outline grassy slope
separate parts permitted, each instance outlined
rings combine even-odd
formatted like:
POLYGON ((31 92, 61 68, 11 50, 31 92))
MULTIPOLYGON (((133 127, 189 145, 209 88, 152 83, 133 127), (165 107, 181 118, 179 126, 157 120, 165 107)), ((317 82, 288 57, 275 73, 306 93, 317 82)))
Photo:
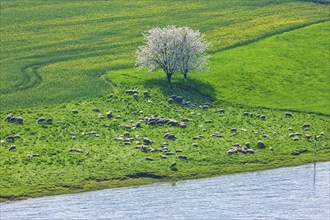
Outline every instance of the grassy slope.
MULTIPOLYGON (((176 104, 169 104, 167 100, 171 94, 178 94, 198 105, 215 100, 217 89, 208 83, 192 79, 183 82, 180 76, 175 76, 173 87, 169 89, 164 78, 156 74, 132 73, 127 69, 105 75, 118 85, 114 97, 105 96, 86 101, 77 101, 67 104, 37 108, 13 110, 14 115, 23 117, 25 121, 23 125, 0 121, 0 125, 3 129, 1 137, 20 134, 21 138, 16 140, 17 150, 11 152, 6 149, 14 143, 6 142, 0 148, 1 163, 0 199, 3 200, 81 191, 104 188, 148 183, 156 181, 173 181, 185 178, 195 178, 213 175, 262 169, 301 164, 313 161, 314 141, 305 139, 305 134, 313 135, 313 140, 321 131, 326 134, 317 140, 317 160, 330 160, 329 131, 330 117, 316 114, 294 113, 294 117, 286 117, 283 111, 232 104, 216 100, 208 111, 198 107, 187 107, 176 104), (142 122, 142 127, 130 130, 131 145, 126 145, 122 142, 111 139, 123 135, 125 131, 120 125, 131 125, 152 115, 158 115, 179 120, 182 116, 193 119, 187 123, 187 129, 165 125, 152 126, 142 122), (165 159, 160 158, 161 152, 142 152, 135 147, 142 137, 148 137, 156 142, 148 148, 159 148, 162 143, 169 142, 169 150, 173 152, 181 148, 182 153, 176 153, 165 159), (244 144, 249 141, 256 154, 239 154, 228 156, 226 152, 235 143, 244 144), (98 119, 98 112, 92 111, 96 106, 104 116, 109 109, 113 111, 114 119, 98 119), (41 116, 54 118, 54 125, 37 124, 36 120, 41 116), (245 111, 267 115, 267 120, 242 116, 245 111), (124 90, 133 87, 140 91, 140 97, 135 99, 130 95, 124 94, 124 90), (90 154, 70 153, 69 148, 89 149, 90 154), (166 131, 176 134, 178 139, 173 141, 162 138, 166 131), (101 137, 83 136, 81 132, 96 131, 101 137), (300 140, 295 141, 288 135, 293 132, 301 133, 300 140), (257 149, 256 144, 259 139, 267 145, 266 149, 257 149), (211 133, 220 131, 224 138, 211 138, 211 133), (141 92, 147 88, 151 93, 151 97, 144 98, 141 92), (311 124, 311 129, 307 131, 302 130, 301 126, 306 123, 311 124), (177 170, 172 170, 168 167, 173 161, 177 161, 177 170), (220 108, 224 108, 226 112, 223 116, 215 111, 220 108), (230 128, 238 128, 238 135, 232 135, 230 128), (26 156, 37 152, 41 157, 30 158, 26 156), (177 155, 186 155, 188 160, 177 159, 177 155), (196 135, 204 135, 203 139, 193 140, 196 135), (149 176, 153 178, 131 178, 135 176, 149 176), (71 109, 77 109, 79 114, 73 115, 71 109), (145 157, 152 157, 154 161, 147 161, 145 157), (193 147, 192 143, 198 143, 199 147, 193 147), (76 140, 70 139, 72 135, 77 136, 76 140), (211 119, 213 123, 204 123, 211 119), (305 152, 298 155, 293 155, 298 152, 305 152), (275 151, 269 151, 270 146, 275 151), (289 131, 290 126, 294 131, 289 131)), ((311 29, 322 29, 322 25, 316 25, 282 35, 302 36, 311 29)), ((0 118, 4 118, 9 110, 0 114, 0 118)), ((265 41, 260 41, 254 46, 263 45, 265 41)))
MULTIPOLYGON (((34 109, 13 110, 14 115, 21 116, 26 120, 23 125, 1 121, 0 125, 3 129, 0 136, 15 135, 22 136, 14 142, 17 148, 14 152, 6 149, 14 143, 6 142, 0 147, 1 167, 0 194, 2 199, 14 199, 27 197, 88 190, 145 183, 162 180, 171 181, 187 178, 195 178, 228 173, 239 172, 301 164, 313 161, 313 141, 309 141, 303 136, 308 133, 314 137, 323 131, 326 135, 317 141, 318 155, 318 160, 329 160, 329 117, 302 113, 294 113, 294 117, 286 118, 284 112, 264 109, 229 105, 225 103, 213 106, 208 111, 198 108, 184 107, 180 105, 167 103, 168 96, 164 96, 160 88, 148 89, 152 93, 150 98, 141 97, 137 99, 125 94, 123 89, 119 89, 112 99, 106 96, 88 101, 78 101, 73 103, 34 109), (125 130, 120 125, 132 125, 141 119, 151 115, 159 115, 181 121, 179 117, 187 117, 192 119, 185 128, 162 125, 153 126, 142 123, 142 127, 130 130, 131 145, 125 145, 120 141, 111 140, 124 134, 125 130), (161 152, 142 152, 136 148, 135 141, 141 141, 141 137, 147 137, 153 140, 154 144, 147 147, 157 149, 163 142, 169 142, 168 150, 174 152, 180 148, 183 153, 177 153, 165 159, 160 158, 161 152), (239 154, 228 156, 226 152, 233 144, 238 143, 244 145, 249 140, 256 154, 239 154), (98 113, 91 110, 98 107, 103 115, 109 110, 113 111, 114 119, 98 119, 98 113), (55 123, 50 125, 35 123, 40 116, 53 117, 55 123), (244 111, 267 115, 267 120, 242 116, 244 111), (294 141, 290 136, 289 126, 302 134, 299 141, 294 141), (70 148, 79 148, 83 150, 89 150, 89 155, 68 152, 70 148), (176 134, 177 140, 168 140, 162 137, 166 131, 176 134), (266 149, 257 149, 256 144, 259 139, 266 143, 266 149), (81 132, 96 131, 100 136, 83 136, 81 132), (224 138, 211 138, 211 134, 216 131, 221 132, 224 138), (309 122, 312 126, 309 131, 303 131, 301 126, 309 122), (155 178, 128 178, 131 176, 153 175, 155 178), (177 161, 177 170, 172 170, 168 167, 173 161, 177 161), (224 108, 227 112, 222 116, 215 111, 220 107, 224 108), (238 129, 238 135, 232 135, 229 130, 234 127, 238 129), (26 156, 37 152, 40 157, 30 158, 26 156), (177 155, 186 155, 188 160, 177 159, 177 155), (203 135, 204 139, 192 140, 196 135, 203 135), (79 112, 76 116, 70 111, 76 108, 79 112), (292 154, 297 151, 306 152, 296 156, 292 154), (154 161, 147 161, 145 157, 152 157, 154 161), (192 143, 198 143, 199 147, 193 147, 192 143), (143 110, 143 115, 134 113, 143 110), (72 135, 76 136, 76 140, 70 139, 72 135), (211 119, 214 123, 204 123, 211 119), (275 148, 270 152, 269 147, 275 148)), ((209 100, 195 92, 184 90, 183 86, 175 91, 198 105, 209 100)), ((143 92, 143 86, 135 87, 143 92)), ((5 117, 6 112, 0 116, 5 117)))
POLYGON ((51 103, 60 103, 80 99, 99 96, 110 89, 110 85, 97 76, 107 71, 120 68, 133 66, 136 47, 141 44, 142 38, 141 33, 152 27, 173 24, 180 26, 185 25, 195 29, 200 29, 213 44, 212 52, 215 52, 300 26, 329 19, 328 5, 286 0, 221 1, 201 1, 195 0, 185 1, 185 5, 180 1, 147 1, 131 2, 121 1, 102 1, 97 4, 92 1, 33 1, 25 2, 24 1, 1 1, 1 69, 0 73, 1 81, 0 89, 1 109, 7 109, 45 105, 51 103))
MULTIPOLYGON (((214 99, 237 103, 247 106, 262 106, 277 109, 288 109, 300 111, 315 112, 330 114, 330 83, 330 66, 329 62, 330 56, 329 48, 330 28, 330 22, 325 22, 313 25, 267 38, 254 43, 221 52, 214 53, 209 63, 210 70, 202 74, 194 72, 190 74, 192 86, 195 87, 199 84, 200 91, 207 94, 214 99)), ((123 70, 110 71, 106 77, 115 84, 128 83, 133 84, 155 85, 162 84, 163 87, 167 85, 163 83, 165 75, 163 72, 151 73, 140 72, 135 69, 121 69, 123 70)), ((177 75, 179 82, 182 77, 177 75)))
MULTIPOLYGON (((313 161, 313 142, 302 137, 298 142, 288 137, 288 127, 292 127, 294 131, 315 136, 324 130, 325 136, 319 139, 317 143, 319 160, 329 160, 329 117, 314 114, 294 113, 294 118, 286 118, 283 111, 231 104, 217 100, 213 102, 208 112, 201 109, 167 104, 167 98, 174 92, 198 104, 219 99, 219 84, 209 80, 201 80, 193 77, 187 81, 182 81, 181 76, 174 76, 174 85, 172 89, 166 86, 163 73, 150 74, 140 73, 130 69, 109 72, 105 77, 117 85, 113 99, 104 95, 104 91, 111 91, 103 77, 99 78, 95 76, 105 69, 113 69, 131 66, 134 49, 141 39, 123 46, 120 42, 129 42, 135 32, 117 32, 112 35, 108 32, 101 34, 110 24, 123 28, 121 17, 133 21, 118 12, 118 19, 112 18, 102 10, 116 10, 123 13, 121 2, 116 9, 113 5, 106 8, 107 2, 102 2, 100 6, 86 2, 59 4, 53 3, 49 5, 36 1, 32 2, 29 15, 29 5, 21 5, 24 9, 24 15, 13 0, 5 3, 7 13, 16 11, 15 16, 0 15, 14 20, 8 21, 12 29, 5 26, 9 33, 23 29, 26 33, 1 42, 2 48, 7 47, 2 55, 2 67, 18 79, 20 75, 19 69, 28 64, 28 73, 35 69, 41 74, 43 81, 38 87, 1 96, 1 101, 6 104, 0 114, 2 119, 10 112, 25 119, 24 125, 0 121, 2 139, 9 135, 20 135, 21 139, 16 139, 17 151, 6 150, 12 143, 6 142, 0 146, 0 196, 0 201, 35 196, 74 192, 111 187, 148 183, 156 181, 173 181, 184 178, 194 178, 212 175, 246 171, 307 163, 313 161), (135 149, 135 143, 127 147, 121 142, 111 140, 126 132, 119 125, 137 121, 151 114, 160 115, 178 120, 183 116, 193 119, 186 129, 164 125, 155 127, 143 123, 142 128, 131 131, 132 142, 139 141, 143 137, 148 137, 156 142, 150 147, 157 148, 167 140, 162 137, 166 129, 177 135, 179 139, 169 142, 170 152, 181 148, 189 160, 181 160, 176 157, 179 153, 162 160, 158 153, 144 152, 135 149), (243 144, 249 140, 256 152, 253 156, 241 154, 229 156, 225 153, 233 143, 243 144), (135 87, 141 91, 148 89, 151 93, 151 97, 146 99, 140 96, 138 100, 124 93, 124 89, 135 87), (90 96, 103 94, 102 97, 86 101, 79 100, 66 104, 38 107, 46 102, 55 103, 76 99, 78 94, 90 96), (118 43, 113 57, 114 61, 109 64, 108 48, 101 43, 105 39, 118 43), (91 110, 95 107, 99 108, 103 114, 112 109, 115 118, 99 120, 97 112, 91 110), (267 120, 241 116, 244 111, 267 115, 267 120), (50 125, 37 124, 36 120, 41 116, 54 118, 54 124, 50 125), (67 152, 71 148, 79 148, 90 151, 89 155, 67 152), (97 131, 101 137, 85 136, 80 134, 87 131, 97 131), (267 146, 266 150, 256 148, 257 140, 263 140, 267 146), (93 43, 90 48, 83 45, 87 42, 97 43, 95 36, 100 40, 98 51, 93 43), (224 138, 211 138, 210 134, 216 131, 222 132, 224 138), (312 126, 309 131, 302 131, 301 125, 309 122, 312 126), (18 57, 33 56, 26 59, 17 59, 13 65, 8 60, 18 57), (168 165, 177 160, 177 170, 171 170, 168 165), (219 108, 224 108, 227 112, 223 116, 215 112, 219 108), (229 130, 235 126, 239 132, 234 137, 229 130), (154 178, 131 178, 132 176, 154 175, 154 178), (46 16, 42 9, 57 8, 46 16), (192 137, 200 134, 204 135, 205 139, 193 140, 192 137), (94 14, 96 19, 86 19, 82 13, 90 15, 94 14), (41 157, 28 158, 27 154, 38 153, 41 157), (37 108, 14 109, 15 106, 25 107, 32 105, 37 108), (79 109, 79 115, 73 115, 71 109, 79 109), (297 156, 291 154, 298 151, 307 151, 297 156), (89 39, 82 37, 86 34, 90 27, 89 39), (32 12, 40 14, 38 18, 31 16, 32 12), (198 142, 198 147, 191 147, 192 142, 198 142), (34 35, 30 28, 38 26, 34 35), (146 161, 145 157, 153 157, 154 161, 146 161), (73 94, 69 99, 64 98, 68 93, 73 94), (74 3, 78 10, 70 10, 74 3), (76 41, 70 38, 75 36, 81 37, 76 41), (131 112, 143 110, 141 115, 131 112), (95 91, 96 86, 102 86, 100 91, 95 91), (81 78, 79 73, 91 76, 81 78), (18 21, 22 22, 22 26, 13 24, 18 21), (273 147, 275 151, 269 151, 268 147, 273 147), (64 40, 59 33, 68 37, 64 40), (76 140, 71 139, 72 134, 76 136, 76 140), (23 36, 30 44, 24 43, 23 36), (32 25, 28 28, 22 28, 28 24, 32 25), (214 120, 209 125, 206 120, 214 120), (47 28, 52 21, 54 25, 47 28), (70 29, 78 24, 75 30, 70 29), (61 14, 63 18, 55 18, 61 14), (63 75, 55 75, 60 71, 63 75), (248 129, 243 133, 242 128, 248 129), (37 35, 44 31, 44 35, 37 35), (76 83, 72 86, 74 78, 76 83), (44 21, 38 21, 42 17, 44 21)), ((204 1, 195 1, 184 10, 192 10, 186 20, 180 20, 180 24, 187 25, 190 18, 191 26, 204 30, 215 46, 213 52, 304 24, 328 18, 327 7, 308 3, 285 3, 267 5, 270 1, 253 1, 246 5, 238 0, 234 6, 223 3, 212 3, 205 5, 204 1), (219 13, 219 8, 226 8, 219 17, 224 16, 223 24, 227 22, 228 26, 219 26, 218 20, 210 19, 219 13), (202 21, 193 13, 202 13, 211 17, 202 21), (238 31, 244 27, 249 27, 248 31, 238 31), (297 9, 292 14, 292 7, 297 9), (220 4, 216 8, 213 4, 220 4)), ((144 24, 160 21, 165 25, 167 16, 175 17, 177 13, 163 12, 167 8, 159 4, 152 21, 149 16, 142 21, 141 31, 145 29, 144 24)), ((228 55, 235 49, 215 54, 214 57, 228 55)), ((15 83, 7 79, 6 89, 12 89, 15 83)), ((315 27, 321 34, 323 25, 315 27)), ((257 47, 266 41, 260 41, 253 45, 257 47)), ((136 12, 142 13, 142 8, 136 7, 136 12)), ((271 48, 272 39, 265 45, 271 48)), ((296 103, 292 103, 291 108, 299 107, 296 103)), ((139 19, 134 23, 138 27, 139 19)), ((248 46, 245 52, 252 50, 248 46)), ((288 36, 289 41, 295 38, 288 36)), ((262 68, 256 65, 262 73, 262 68)), ((325 112, 322 106, 320 112, 325 112)), ((1 77, 5 77, 2 70, 1 77)), ((238 99, 237 102, 246 103, 238 99)))
POLYGON ((211 70, 202 77, 216 88, 217 92, 217 98, 232 102, 237 102, 245 105, 262 106, 273 108, 291 109, 305 111, 312 111, 330 114, 330 83, 330 53, 329 49, 330 45, 330 22, 326 22, 268 38, 257 43, 251 44, 221 53, 214 54, 210 66, 211 70))

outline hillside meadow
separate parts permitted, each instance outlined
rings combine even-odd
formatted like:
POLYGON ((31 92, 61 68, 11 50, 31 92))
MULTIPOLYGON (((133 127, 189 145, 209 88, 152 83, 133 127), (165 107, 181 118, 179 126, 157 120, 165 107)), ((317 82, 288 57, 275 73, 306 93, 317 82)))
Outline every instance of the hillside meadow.
POLYGON ((1 4, 1 55, 0 90, 1 108, 6 109, 39 106, 95 97, 102 95, 113 87, 99 76, 111 70, 133 67, 135 62, 135 50, 142 42, 143 38, 142 34, 152 27, 160 27, 168 25, 187 26, 191 28, 200 30, 213 45, 210 49, 211 53, 239 46, 276 34, 318 22, 329 20, 329 4, 320 4, 315 1, 282 0, 220 1, 200 1, 196 0, 184 1, 140 1, 136 2, 116 1, 98 1, 96 5, 94 1, 9 1, 3 0, 1 4))
POLYGON ((0 173, 0 201, 23 199, 31 197, 87 191, 98 189, 146 184, 159 181, 173 181, 303 164, 315 161, 330 161, 329 50, 329 1, 301 1, 277 0, 240 1, 227 1, 171 1, 108 2, 78 1, 33 1, 27 2, 1 1, 1 52, 0 173), (173 75, 172 86, 167 85, 164 72, 149 73, 134 69, 135 48, 142 44, 142 33, 151 27, 168 25, 169 21, 178 26, 186 25, 194 29, 199 29, 212 44, 209 70, 203 73, 190 72, 186 81, 180 74, 173 75), (3 119, 10 115, 23 119, 23 123, 3 119))
MULTIPOLYGON (((329 116, 301 113, 292 113, 293 117, 287 117, 285 112, 221 103, 210 104, 206 110, 204 104, 211 101, 197 92, 188 91, 182 86, 174 91, 195 105, 183 105, 179 103, 168 104, 169 96, 164 95, 159 88, 149 89, 150 97, 143 97, 143 87, 135 87, 139 92, 138 98, 125 93, 125 89, 118 89, 112 97, 108 95, 88 101, 80 101, 35 109, 21 109, 10 112, 25 119, 22 125, 1 120, 2 137, 14 136, 14 141, 3 141, 0 151, 1 157, 1 173, 0 188, 2 200, 15 199, 105 188, 148 183, 158 181, 175 181, 181 179, 206 177, 206 176, 255 170, 308 163, 314 161, 314 144, 316 144, 318 161, 329 160, 329 116), (186 128, 166 123, 152 124, 149 119, 158 116, 185 124, 186 128), (41 117, 52 118, 52 123, 36 123, 41 117), (247 141, 251 143, 249 147, 253 153, 243 151, 247 141), (227 154, 230 149, 243 150, 231 155, 227 154), (167 133, 175 136, 174 140, 165 138, 167 133), (108 118, 105 113, 112 110, 112 117, 108 118), (175 168, 169 168, 173 162, 177 162, 175 168), (224 109, 225 113, 218 113, 219 108, 224 109), (261 140, 266 146, 257 146, 261 140), (304 128, 304 124, 309 124, 308 128, 304 128), (78 110, 76 115, 72 110, 78 110), (9 150, 15 144, 15 149, 9 150), (246 111, 249 115, 245 116, 246 111)), ((1 119, 6 117, 7 112, 1 115, 1 119)))
MULTIPOLYGON (((189 82, 193 88, 198 88, 205 93, 217 100, 240 104, 246 106, 261 106, 273 109, 288 109, 296 111, 315 112, 330 115, 330 109, 329 103, 330 97, 330 63, 329 65, 330 55, 329 49, 330 29, 330 22, 323 22, 321 23, 312 25, 266 38, 250 44, 212 54, 209 64, 209 70, 202 73, 198 72, 194 72, 188 73, 189 82)), ((159 84, 166 88, 165 75, 162 71, 155 73, 148 73, 131 68, 112 71, 105 75, 106 79, 117 85, 128 82, 130 84, 137 85, 141 83, 148 87, 152 87, 159 84)))

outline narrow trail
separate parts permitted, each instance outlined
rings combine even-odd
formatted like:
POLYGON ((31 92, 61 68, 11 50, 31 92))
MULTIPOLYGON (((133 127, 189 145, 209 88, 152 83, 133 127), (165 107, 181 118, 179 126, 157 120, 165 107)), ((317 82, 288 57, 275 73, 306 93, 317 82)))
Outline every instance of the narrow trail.
POLYGON ((319 24, 325 22, 330 21, 329 19, 324 19, 318 21, 306 23, 304 24, 300 24, 286 29, 272 32, 266 33, 256 38, 241 42, 225 47, 218 50, 214 50, 209 54, 213 54, 224 51, 248 45, 264 39, 285 33, 293 31, 299 29, 307 27, 312 25, 319 24))
POLYGON ((41 83, 42 83, 42 77, 38 74, 37 70, 44 64, 39 64, 35 63, 37 64, 33 64, 23 67, 21 70, 21 74, 22 72, 23 77, 22 81, 14 87, 10 88, 11 89, 2 90, 1 89, 0 94, 8 94, 13 93, 20 90, 25 90, 30 88, 35 87, 41 83))

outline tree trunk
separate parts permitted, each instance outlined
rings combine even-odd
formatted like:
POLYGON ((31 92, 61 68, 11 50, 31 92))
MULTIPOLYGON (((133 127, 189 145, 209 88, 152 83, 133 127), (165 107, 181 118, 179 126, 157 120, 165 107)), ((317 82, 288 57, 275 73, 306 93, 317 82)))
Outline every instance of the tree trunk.
POLYGON ((187 75, 188 71, 184 71, 186 72, 183 72, 184 78, 185 79, 187 79, 187 75))
POLYGON ((167 73, 167 79, 169 84, 171 84, 171 78, 172 74, 167 73))

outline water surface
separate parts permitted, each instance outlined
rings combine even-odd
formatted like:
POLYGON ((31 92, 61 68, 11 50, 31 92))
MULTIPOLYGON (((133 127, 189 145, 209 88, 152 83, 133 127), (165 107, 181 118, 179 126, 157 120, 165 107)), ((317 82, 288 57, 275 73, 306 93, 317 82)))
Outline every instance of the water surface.
POLYGON ((277 169, 209 178, 183 181, 175 183, 165 183, 142 186, 102 190, 85 193, 73 194, 38 198, 15 202, 1 203, 0 215, 2 220, 37 220, 60 219, 163 219, 222 219, 226 220, 235 219, 275 219, 330 220, 330 162, 311 164, 302 166, 277 169))

